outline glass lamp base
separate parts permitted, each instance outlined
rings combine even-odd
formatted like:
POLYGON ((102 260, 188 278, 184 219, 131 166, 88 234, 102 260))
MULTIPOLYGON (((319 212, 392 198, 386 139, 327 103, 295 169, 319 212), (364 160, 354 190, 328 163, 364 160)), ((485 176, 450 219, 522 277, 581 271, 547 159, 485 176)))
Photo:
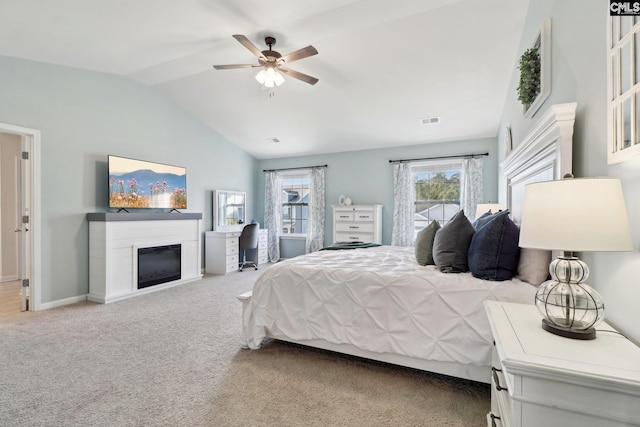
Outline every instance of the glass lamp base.
POLYGON ((587 329, 581 330, 565 328, 560 327, 553 324, 545 319, 542 319, 542 328, 549 332, 563 337, 582 340, 591 340, 596 338, 596 330, 592 327, 587 329))

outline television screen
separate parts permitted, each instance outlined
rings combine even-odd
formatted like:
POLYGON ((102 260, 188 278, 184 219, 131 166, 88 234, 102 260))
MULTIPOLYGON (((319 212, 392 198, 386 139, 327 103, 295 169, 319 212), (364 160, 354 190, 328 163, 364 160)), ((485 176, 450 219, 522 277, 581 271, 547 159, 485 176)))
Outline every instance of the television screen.
POLYGON ((156 208, 187 209, 186 168, 108 155, 109 190, 109 208, 156 208))

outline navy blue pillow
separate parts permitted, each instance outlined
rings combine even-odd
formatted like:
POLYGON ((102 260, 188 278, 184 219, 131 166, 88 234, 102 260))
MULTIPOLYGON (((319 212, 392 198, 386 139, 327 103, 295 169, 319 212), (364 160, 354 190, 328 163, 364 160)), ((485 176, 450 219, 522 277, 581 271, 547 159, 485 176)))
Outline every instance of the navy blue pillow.
POLYGON ((483 214, 472 223, 472 224, 476 230, 477 229, 488 222, 492 219, 494 218, 493 214, 489 211, 483 214))
POLYGON ((491 220, 478 228, 471 240, 468 257, 469 268, 474 277, 486 280, 502 281, 511 279, 517 272, 520 253, 519 243, 519 229, 509 217, 509 211, 504 211, 493 215, 491 220))

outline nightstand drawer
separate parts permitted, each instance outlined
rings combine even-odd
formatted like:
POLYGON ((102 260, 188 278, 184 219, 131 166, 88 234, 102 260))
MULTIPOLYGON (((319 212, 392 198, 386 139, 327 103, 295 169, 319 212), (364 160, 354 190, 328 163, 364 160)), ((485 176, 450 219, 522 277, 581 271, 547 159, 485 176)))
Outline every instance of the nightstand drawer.
POLYGON ((502 427, 506 425, 502 423, 502 421, 501 417, 495 414, 491 413, 487 414, 487 427, 502 427))
POLYGON ((513 403, 510 397, 505 378, 504 372, 501 365, 492 366, 492 376, 491 380, 492 394, 492 411, 494 411, 494 397, 497 408, 497 414, 494 415, 500 416, 501 425, 510 426, 511 412, 511 408, 513 403))

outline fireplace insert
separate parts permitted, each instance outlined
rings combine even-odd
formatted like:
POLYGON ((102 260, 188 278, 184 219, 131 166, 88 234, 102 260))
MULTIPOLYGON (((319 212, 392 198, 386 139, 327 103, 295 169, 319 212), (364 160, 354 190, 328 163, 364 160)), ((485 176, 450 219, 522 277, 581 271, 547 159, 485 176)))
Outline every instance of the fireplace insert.
POLYGON ((181 279, 181 244, 142 248, 138 248, 138 289, 169 282, 181 279))

